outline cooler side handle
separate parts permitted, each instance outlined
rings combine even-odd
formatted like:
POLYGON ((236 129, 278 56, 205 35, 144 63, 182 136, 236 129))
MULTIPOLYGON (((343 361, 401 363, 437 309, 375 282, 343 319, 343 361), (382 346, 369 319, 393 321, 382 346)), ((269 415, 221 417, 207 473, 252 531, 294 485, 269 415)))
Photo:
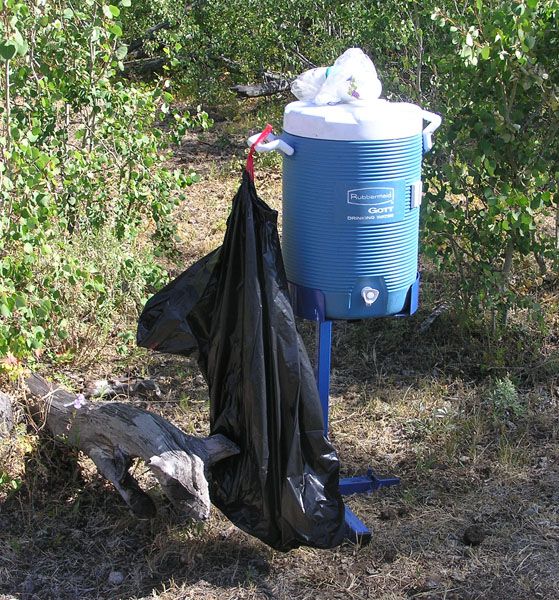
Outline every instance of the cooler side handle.
MULTIPOLYGON (((288 156, 293 155, 294 149, 281 139, 269 133, 267 139, 271 141, 264 143, 260 143, 255 146, 255 150, 258 152, 264 152, 279 151, 288 156)), ((257 140, 260 134, 256 134, 248 138, 247 143, 248 146, 252 146, 257 140)))
POLYGON ((441 125, 442 119, 440 115, 428 111, 422 110, 422 118, 429 123, 423 131, 423 153, 427 153, 433 146, 432 135, 435 130, 441 125))

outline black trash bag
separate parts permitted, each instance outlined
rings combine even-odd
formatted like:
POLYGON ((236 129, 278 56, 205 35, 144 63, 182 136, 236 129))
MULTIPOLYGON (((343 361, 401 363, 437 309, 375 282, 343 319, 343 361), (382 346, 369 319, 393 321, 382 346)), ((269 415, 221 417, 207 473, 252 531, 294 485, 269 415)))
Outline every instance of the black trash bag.
POLYGON ((187 318, 190 312, 201 297, 208 283, 220 255, 221 248, 218 248, 197 262, 163 288, 147 302, 139 319, 137 333, 137 342, 139 346, 163 352, 188 356, 198 348, 197 342, 191 331, 187 318))
POLYGON ((345 535, 344 506, 339 491, 339 463, 336 452, 323 433, 323 415, 310 361, 295 325, 277 231, 277 214, 258 198, 250 175, 245 170, 241 187, 235 197, 222 247, 198 262, 157 294, 148 302, 140 318, 138 330, 138 345, 161 351, 182 354, 191 353, 197 340, 199 365, 209 385, 211 434, 224 434, 241 448, 241 454, 220 461, 211 468, 210 494, 213 503, 237 526, 276 549, 285 551, 303 545, 329 549, 341 543, 345 535))

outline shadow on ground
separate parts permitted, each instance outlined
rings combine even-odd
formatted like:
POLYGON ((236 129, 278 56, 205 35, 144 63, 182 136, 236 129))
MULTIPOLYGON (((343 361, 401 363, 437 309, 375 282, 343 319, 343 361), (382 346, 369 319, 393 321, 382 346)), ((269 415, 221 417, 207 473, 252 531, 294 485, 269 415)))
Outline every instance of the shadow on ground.
POLYGON ((185 522, 156 490, 152 491, 159 509, 158 517, 150 522, 137 520, 129 514, 120 497, 110 486, 89 470, 90 465, 75 453, 48 438, 41 438, 35 450, 27 456, 24 482, 19 491, 10 495, 0 508, 0 593, 24 599, 42 599, 133 598, 169 587, 170 583, 189 584, 201 582, 227 590, 249 583, 264 594, 271 592, 265 577, 269 571, 268 559, 270 552, 263 546, 251 542, 240 532, 234 531, 217 515, 212 516, 219 521, 218 527, 185 522))
MULTIPOLYGON (((151 522, 139 522, 129 515, 117 494, 99 479, 85 472, 72 454, 46 440, 28 459, 25 485, 2 505, 0 516, 0 592, 22 600, 125 599, 152 597, 176 599, 195 598, 415 598, 470 600, 477 598, 516 600, 535 597, 547 600, 558 597, 559 587, 556 575, 556 551, 559 540, 559 520, 557 512, 559 473, 556 455, 527 469, 478 473, 470 464, 462 468, 437 465, 419 477, 404 477, 402 489, 391 489, 373 496, 350 498, 349 504, 374 531, 373 544, 360 550, 348 545, 331 551, 302 549, 281 555, 234 529, 216 512, 206 526, 186 524, 158 497, 159 517, 151 522), (465 543, 464 532, 473 525, 483 533, 480 546, 465 543), (45 455, 53 462, 46 466, 45 455)), ((414 473, 415 464, 402 462, 402 475, 414 473)))

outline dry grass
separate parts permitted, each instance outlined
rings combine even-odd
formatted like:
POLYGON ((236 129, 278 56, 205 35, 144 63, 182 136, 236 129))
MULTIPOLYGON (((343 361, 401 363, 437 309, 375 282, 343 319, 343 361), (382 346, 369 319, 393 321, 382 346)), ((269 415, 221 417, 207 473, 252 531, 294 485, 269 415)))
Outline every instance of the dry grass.
MULTIPOLYGON (((19 492, 5 495, 0 505, 0 598, 42 599, 238 599, 356 599, 553 600, 559 597, 557 562, 559 551, 559 370, 557 366, 557 339, 551 334, 543 339, 519 329, 497 348, 478 331, 465 335, 451 315, 443 315, 423 337, 417 328, 435 304, 440 283, 427 272, 421 312, 410 319, 335 324, 333 350, 331 436, 339 452, 344 474, 358 474, 370 465, 380 473, 400 475, 403 484, 374 495, 349 497, 348 504, 373 530, 373 542, 367 547, 344 546, 328 552, 304 548, 281 555, 239 531, 215 511, 206 525, 184 523, 152 487, 161 511, 154 522, 141 522, 131 517, 113 489, 96 475, 88 461, 47 439, 34 437, 21 465, 23 484, 19 492), (504 376, 508 371, 515 380, 525 411, 521 418, 503 418, 487 400, 488 376, 504 376), (474 524, 486 535, 479 547, 464 544, 464 531, 474 524)), ((185 251, 176 272, 221 243, 231 199, 239 183, 239 168, 244 151, 242 138, 211 133, 206 135, 204 144, 188 143, 182 158, 203 171, 204 181, 192 188, 188 203, 178 211, 185 251)), ((163 396, 127 399, 162 414, 189 433, 207 433, 207 391, 194 360, 134 352, 125 364, 116 359, 93 366, 94 374, 139 374, 157 380, 163 396)), ((278 168, 271 163, 265 172, 260 166, 257 185, 263 198, 278 209, 281 183, 278 168)), ((311 354, 313 347, 312 325, 300 323, 311 354)), ((558 303, 551 293, 544 298, 553 307, 558 303)))

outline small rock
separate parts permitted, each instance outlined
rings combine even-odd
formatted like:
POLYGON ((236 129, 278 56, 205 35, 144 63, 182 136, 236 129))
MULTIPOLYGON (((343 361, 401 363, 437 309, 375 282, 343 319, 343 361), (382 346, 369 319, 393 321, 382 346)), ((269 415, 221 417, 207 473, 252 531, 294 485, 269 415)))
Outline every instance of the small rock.
POLYGON ((398 555, 396 548, 392 547, 390 547, 385 550, 383 554, 382 559, 385 563, 394 563, 398 555))
POLYGON ((481 544, 486 537, 485 533, 480 525, 470 525, 464 532, 463 537, 463 541, 466 545, 473 546, 477 546, 481 544))
POLYGON ((161 390, 158 384, 154 380, 150 379, 142 379, 144 380, 137 381, 132 387, 130 391, 134 394, 153 394, 158 397, 162 396, 161 390))
POLYGON ((105 380, 97 380, 89 381, 85 384, 84 388, 83 393, 86 397, 100 397, 114 395, 114 392, 111 385, 108 380, 104 379, 105 380))
POLYGON ((433 590, 438 588, 441 584, 441 580, 439 577, 433 576, 427 579, 424 586, 425 590, 433 590))
POLYGON ((219 535, 222 539, 226 539, 233 535, 237 530, 235 526, 231 525, 227 529, 220 532, 219 535))
POLYGON ((397 513, 394 508, 390 507, 386 507, 382 509, 381 510, 379 514, 379 518, 384 521, 393 520, 397 518, 397 513))
POLYGON ((124 579, 125 578, 123 573, 119 571, 112 571, 109 575, 108 580, 110 585, 119 585, 123 583, 124 579))

